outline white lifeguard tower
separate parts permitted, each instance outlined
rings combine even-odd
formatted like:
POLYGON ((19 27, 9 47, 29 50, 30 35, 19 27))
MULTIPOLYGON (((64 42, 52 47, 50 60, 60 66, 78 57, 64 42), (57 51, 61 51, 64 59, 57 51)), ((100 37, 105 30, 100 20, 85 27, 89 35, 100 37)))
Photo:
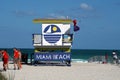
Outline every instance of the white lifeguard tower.
POLYGON ((42 34, 38 33, 37 34, 33 34, 33 45, 35 49, 34 54, 34 62, 35 62, 39 63, 43 61, 44 62, 55 62, 59 63, 60 62, 64 63, 68 65, 71 65, 71 49, 73 37, 73 35, 70 30, 72 21, 71 19, 34 19, 33 21, 34 23, 38 23, 42 24, 41 29, 42 27, 42 34))

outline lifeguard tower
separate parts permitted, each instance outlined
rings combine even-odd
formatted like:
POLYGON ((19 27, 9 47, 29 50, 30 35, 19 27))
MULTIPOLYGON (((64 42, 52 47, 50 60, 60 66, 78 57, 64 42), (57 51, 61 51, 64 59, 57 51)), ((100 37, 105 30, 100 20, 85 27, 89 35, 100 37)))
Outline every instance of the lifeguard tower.
POLYGON ((71 49, 73 37, 73 35, 70 30, 72 21, 71 19, 34 19, 33 21, 34 23, 38 23, 42 24, 41 28, 42 28, 41 30, 42 34, 38 33, 37 34, 33 34, 33 45, 35 49, 34 54, 34 62, 37 63, 35 62, 39 63, 44 62, 44 63, 48 62, 53 63, 63 63, 69 65, 67 66, 71 65, 71 49))

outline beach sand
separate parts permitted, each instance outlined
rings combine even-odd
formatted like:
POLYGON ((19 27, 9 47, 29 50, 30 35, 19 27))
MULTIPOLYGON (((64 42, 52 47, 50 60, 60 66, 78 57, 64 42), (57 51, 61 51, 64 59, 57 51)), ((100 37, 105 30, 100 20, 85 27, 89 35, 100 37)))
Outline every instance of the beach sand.
MULTIPOLYGON (((120 67, 115 65, 108 64, 104 64, 90 63, 72 63, 72 66, 71 67, 65 66, 40 66, 26 65, 22 65, 23 68, 20 70, 13 70, 13 64, 9 64, 9 66, 10 70, 0 72, 4 75, 6 75, 7 78, 10 75, 14 77, 14 80, 120 80, 120 67)), ((2 62, 0 62, 0 67, 2 70, 2 62)))

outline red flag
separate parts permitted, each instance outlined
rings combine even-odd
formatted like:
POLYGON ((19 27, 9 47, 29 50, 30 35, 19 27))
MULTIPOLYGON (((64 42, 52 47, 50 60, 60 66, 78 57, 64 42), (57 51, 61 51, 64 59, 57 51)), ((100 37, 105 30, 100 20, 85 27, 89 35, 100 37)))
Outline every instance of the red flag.
POLYGON ((77 27, 77 20, 73 20, 74 27, 74 31, 78 31, 80 29, 78 25, 77 27))
POLYGON ((77 22, 77 20, 73 20, 74 26, 76 26, 77 22))

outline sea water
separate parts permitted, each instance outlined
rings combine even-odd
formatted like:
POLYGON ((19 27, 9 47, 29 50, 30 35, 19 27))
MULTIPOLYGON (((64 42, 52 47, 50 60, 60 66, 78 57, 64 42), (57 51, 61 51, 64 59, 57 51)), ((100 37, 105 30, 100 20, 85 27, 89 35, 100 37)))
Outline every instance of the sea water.
MULTIPOLYGON (((107 54, 108 57, 111 57, 112 55, 112 51, 114 50, 110 49, 112 50, 98 49, 72 49, 71 52, 71 56, 72 62, 88 62, 88 61, 91 57, 98 56, 105 56, 107 54)), ((28 54, 28 59, 29 57, 28 62, 30 61, 30 57, 33 52, 34 54, 34 49, 32 48, 20 48, 20 49, 23 55, 24 54, 28 54)), ((14 58, 13 57, 13 48, 0 48, 0 50, 5 49, 7 49, 8 54, 9 52, 10 59, 14 58)), ((116 50, 117 53, 120 57, 120 50, 116 50)))

